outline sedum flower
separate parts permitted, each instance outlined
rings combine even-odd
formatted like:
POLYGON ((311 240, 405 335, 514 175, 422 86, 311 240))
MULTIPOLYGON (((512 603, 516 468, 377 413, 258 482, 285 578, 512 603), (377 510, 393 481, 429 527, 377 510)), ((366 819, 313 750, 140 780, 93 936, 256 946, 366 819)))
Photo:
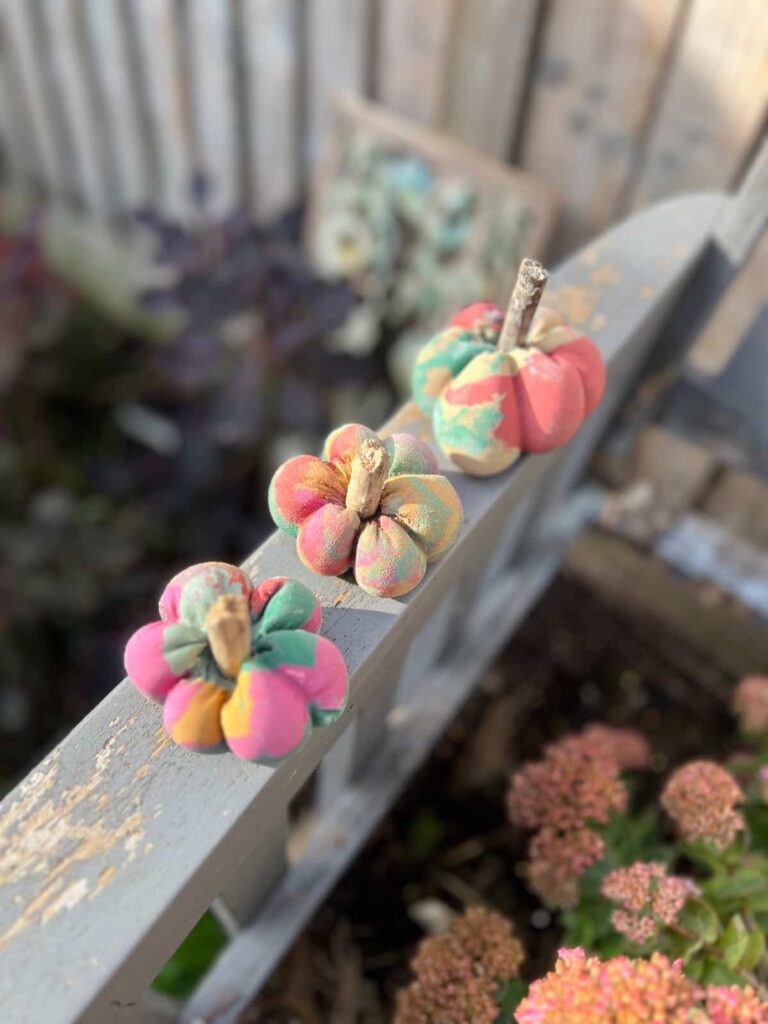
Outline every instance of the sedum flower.
POLYGON ((620 769, 615 740, 607 726, 603 732, 571 735, 547 747, 541 760, 527 764, 513 776, 507 798, 509 818, 517 825, 536 832, 531 842, 525 871, 530 886, 549 907, 572 906, 578 898, 578 881, 587 869, 603 857, 604 842, 591 826, 607 824, 612 813, 626 809, 628 793, 619 776, 620 769))
POLYGON ((751 987, 742 989, 736 986, 709 986, 706 991, 705 1000, 705 1012, 701 1019, 702 1024, 753 1024, 768 1024, 768 1004, 761 1000, 751 987))
POLYGON ((679 768, 671 775, 661 795, 661 804, 674 821, 680 834, 689 842, 705 841, 722 851, 732 845, 739 830, 744 828, 744 819, 735 806, 744 801, 744 794, 731 775, 715 762, 707 760, 697 760, 688 763, 679 768))
POLYGON ((582 949, 561 950, 554 970, 531 985, 529 993, 519 1006, 515 1015, 516 1024, 688 1024, 697 1001, 698 989, 683 973, 680 962, 673 963, 657 952, 649 960, 633 959, 623 956, 604 962, 596 957, 588 957, 582 949))
POLYGON ((616 761, 620 772, 645 769, 649 766, 651 757, 651 748, 647 738, 635 729, 615 727, 599 723, 594 723, 585 727, 579 735, 592 750, 616 761))
POLYGON ((529 859, 525 867, 525 873, 530 887, 549 907, 562 908, 574 906, 579 898, 579 881, 588 868, 602 859, 605 848, 602 838, 589 828, 575 829, 563 832, 550 828, 543 828, 535 835, 529 847, 529 859))
POLYGON ((492 1024, 498 1018, 499 1008, 495 998, 498 985, 516 976, 523 958, 522 946, 514 936, 509 922, 499 914, 480 908, 472 908, 453 920, 447 931, 423 940, 412 962, 415 980, 398 994, 395 1024, 492 1024))
POLYGON ((621 811, 626 807, 627 791, 617 777, 618 769, 614 759, 599 750, 592 751, 580 736, 572 736, 546 748, 542 760, 527 764, 514 775, 508 795, 508 807, 511 820, 519 826, 530 829, 549 827, 562 831, 584 828, 591 824, 606 824, 612 811, 621 811))
POLYGON ((674 925, 688 898, 700 893, 694 883, 685 878, 668 875, 665 866, 659 863, 636 862, 632 866, 617 869, 609 873, 602 882, 601 892, 609 899, 620 906, 612 914, 612 923, 617 931, 639 945, 644 944, 656 938, 661 927, 674 925))
POLYGON ((768 732, 768 677, 750 676, 742 679, 738 684, 733 695, 733 709, 742 731, 749 735, 757 735, 768 732))

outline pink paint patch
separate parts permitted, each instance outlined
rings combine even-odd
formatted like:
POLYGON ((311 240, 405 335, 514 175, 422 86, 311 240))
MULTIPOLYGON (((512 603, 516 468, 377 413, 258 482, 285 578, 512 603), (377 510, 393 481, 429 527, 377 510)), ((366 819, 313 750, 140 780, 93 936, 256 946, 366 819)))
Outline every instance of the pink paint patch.
POLYGON ((126 672, 137 689, 152 700, 162 703, 179 679, 168 666, 163 655, 163 636, 166 623, 158 621, 143 626, 132 635, 126 646, 124 660, 126 672))
POLYGON ((324 711, 340 711, 344 706, 347 692, 348 676, 345 661, 339 649, 327 638, 320 636, 316 640, 315 655, 315 663, 312 667, 285 665, 281 670, 303 693, 307 702, 324 711))
POLYGON ((566 360, 558 361, 539 352, 533 352, 515 378, 516 402, 522 428, 522 448, 528 452, 537 453, 547 452, 568 442, 577 432, 585 414, 585 402, 584 389, 578 372, 566 360))
POLYGON ((327 460, 345 462, 351 460, 357 451, 362 441, 371 438, 377 438, 376 432, 365 426, 360 424, 347 424, 333 431, 326 440, 324 450, 324 456, 327 460))
POLYGON ((593 342, 584 335, 555 348, 550 355, 559 365, 566 361, 578 373, 583 387, 585 404, 585 416, 590 415, 598 405, 604 393, 606 381, 606 369, 601 354, 593 342))
POLYGON ((503 321, 503 316, 500 309, 494 304, 490 302, 479 302, 466 306, 448 321, 448 326, 455 326, 470 330, 487 325, 493 325, 499 330, 503 321))
POLYGON ((281 589, 284 583, 288 581, 288 577, 274 577, 263 581, 257 585, 251 593, 250 602, 250 607, 253 617, 258 618, 261 614, 269 600, 281 589))
POLYGON ((354 546, 360 526, 360 519, 353 511, 333 505, 325 505, 304 522, 299 531, 297 539, 297 552, 303 564, 313 571, 322 575, 336 576, 348 570, 352 565, 354 554, 354 546))
POLYGON ((345 494, 344 482, 338 469, 313 456, 301 455, 288 461, 276 471, 271 486, 274 501, 281 516, 292 526, 299 526, 324 505, 328 503, 343 505, 345 494))
POLYGON ((241 671, 236 688, 224 710, 223 717, 227 745, 236 756, 251 761, 266 759, 277 760, 289 754, 301 746, 309 726, 309 715, 304 696, 286 672, 277 670, 263 670, 252 668, 241 671))

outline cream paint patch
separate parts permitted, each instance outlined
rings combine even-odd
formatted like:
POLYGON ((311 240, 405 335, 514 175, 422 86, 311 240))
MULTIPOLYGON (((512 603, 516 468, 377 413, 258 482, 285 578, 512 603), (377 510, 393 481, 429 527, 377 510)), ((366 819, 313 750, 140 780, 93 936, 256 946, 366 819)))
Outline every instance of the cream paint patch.
POLYGON ((54 751, 20 787, 20 795, 0 818, 0 898, 8 899, 20 909, 17 918, 0 937, 0 950, 25 929, 45 925, 60 914, 73 908, 84 899, 94 900, 126 865, 147 851, 141 803, 144 789, 136 786, 137 776, 115 791, 111 788, 114 784, 113 764, 128 749, 129 737, 124 735, 134 725, 134 716, 125 721, 95 755, 86 781, 55 794, 55 789, 60 771, 58 752, 54 751), (84 865, 113 856, 114 862, 104 866, 94 881, 80 873, 84 865), (30 879, 36 883, 36 895, 26 900, 13 888, 30 879), (125 806, 127 813, 116 816, 116 823, 103 820, 104 810, 112 804, 125 806))

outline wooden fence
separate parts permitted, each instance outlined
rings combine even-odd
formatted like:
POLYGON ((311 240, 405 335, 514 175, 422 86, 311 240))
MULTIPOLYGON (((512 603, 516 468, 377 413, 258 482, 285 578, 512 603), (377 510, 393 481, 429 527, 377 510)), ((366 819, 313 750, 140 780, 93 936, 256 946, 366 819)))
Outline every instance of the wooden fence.
POLYGON ((194 169, 204 170, 213 185, 213 206, 222 209, 245 203, 266 219, 300 197, 329 130, 332 97, 341 91, 366 95, 424 125, 437 127, 490 153, 534 171, 560 191, 566 205, 558 250, 567 251, 630 209, 678 191, 731 185, 738 177, 764 127, 768 105, 768 23, 764 0, 742 0, 736 11, 726 0, 250 0, 0 0, 0 136, 8 178, 41 195, 81 207, 99 221, 114 221, 145 202, 183 218, 193 214, 188 185, 194 169))

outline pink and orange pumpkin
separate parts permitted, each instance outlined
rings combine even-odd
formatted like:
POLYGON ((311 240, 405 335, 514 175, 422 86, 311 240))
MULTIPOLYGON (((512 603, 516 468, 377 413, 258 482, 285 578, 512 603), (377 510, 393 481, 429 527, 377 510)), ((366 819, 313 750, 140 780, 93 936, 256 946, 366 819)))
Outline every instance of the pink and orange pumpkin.
POLYGON ((322 458, 306 455, 295 457, 278 468, 269 488, 269 507, 277 527, 296 538, 297 553, 303 564, 320 575, 337 576, 352 570, 358 585, 369 594, 381 597, 399 597, 411 591, 423 579, 427 565, 442 556, 457 539, 463 516, 459 495, 446 477, 439 475, 436 455, 427 444, 404 432, 381 439, 365 425, 349 424, 335 430, 326 440, 322 458))
POLYGON ((434 435, 440 447, 457 466, 470 475, 487 476, 501 472, 513 464, 523 452, 544 453, 568 443, 600 402, 605 386, 605 367, 598 349, 586 335, 567 324, 555 310, 542 308, 534 314, 530 330, 510 340, 501 311, 492 303, 476 303, 461 310, 421 351, 413 368, 412 393, 419 408, 432 419, 434 435))
POLYGON ((348 684, 347 671, 341 652, 330 640, 317 634, 323 617, 314 594, 300 582, 276 576, 255 585, 244 570, 226 563, 210 562, 189 567, 173 578, 162 593, 159 608, 161 618, 142 627, 129 639, 125 653, 125 667, 130 680, 144 695, 163 705, 163 724, 174 741, 183 747, 197 752, 215 752, 228 749, 241 759, 272 766, 301 747, 315 727, 335 722, 345 708, 348 684))

